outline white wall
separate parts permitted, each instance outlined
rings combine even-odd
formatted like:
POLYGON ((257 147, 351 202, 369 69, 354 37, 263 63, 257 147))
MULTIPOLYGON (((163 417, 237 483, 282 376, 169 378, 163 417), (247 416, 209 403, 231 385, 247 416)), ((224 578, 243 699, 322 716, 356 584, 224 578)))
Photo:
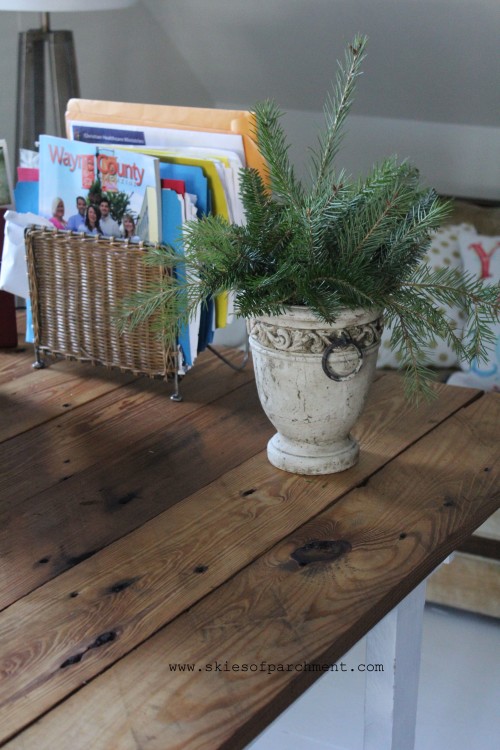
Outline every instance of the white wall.
MULTIPOLYGON (((288 0, 140 0, 135 7, 117 12, 52 14, 52 27, 74 30, 82 97, 130 101, 207 106, 251 107, 255 100, 273 96, 287 112, 284 123, 293 141, 292 155, 301 169, 308 144, 312 146, 325 95, 335 71, 335 60, 343 55, 345 45, 357 31, 369 34, 369 49, 340 164, 356 174, 393 152, 409 158, 421 168, 424 179, 445 193, 500 199, 500 119, 498 33, 500 26, 500 3, 496 0, 288 0)), ((14 149, 17 31, 38 26, 37 14, 0 13, 0 133, 14 149)))
MULTIPOLYGON (((163 27, 159 25, 146 4, 139 1, 136 6, 118 11, 102 11, 91 13, 53 13, 50 17, 52 30, 67 29, 73 31, 81 93, 83 98, 110 99, 120 101, 160 103, 174 103, 202 106, 215 106, 214 101, 185 64, 175 45, 171 45, 163 27)), ((40 14, 30 13, 0 12, 0 138, 6 138, 14 162, 16 81, 18 33, 32 28, 39 28, 40 14)))
MULTIPOLYGON (((407 159, 419 168, 423 182, 445 195, 460 197, 500 200, 500 128, 396 119, 353 115, 349 120, 346 134, 338 161, 339 165, 355 176, 366 174, 374 164, 393 154, 402 160, 407 159)), ((316 145, 316 134, 322 126, 322 113, 310 113, 293 110, 286 113, 283 122, 291 142, 290 155, 303 177, 308 174, 308 148, 316 145)))

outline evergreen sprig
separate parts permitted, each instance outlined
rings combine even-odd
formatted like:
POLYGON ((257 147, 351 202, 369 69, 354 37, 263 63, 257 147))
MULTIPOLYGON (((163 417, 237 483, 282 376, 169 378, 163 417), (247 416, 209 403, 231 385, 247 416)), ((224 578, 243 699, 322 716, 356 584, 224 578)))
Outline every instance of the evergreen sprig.
POLYGON ((448 216, 450 205, 440 200, 434 191, 422 188, 417 169, 392 157, 375 166, 366 178, 353 181, 333 169, 345 120, 352 103, 356 83, 365 54, 366 37, 357 36, 347 50, 344 66, 340 65, 333 95, 328 98, 325 108, 326 128, 312 157, 312 185, 307 189, 296 177, 288 156, 289 149, 276 104, 270 100, 254 107, 257 145, 268 166, 264 176, 253 169, 242 169, 240 193, 246 216, 245 226, 234 225, 219 216, 207 216, 201 220, 188 222, 184 229, 185 256, 177 256, 171 248, 159 247, 146 256, 149 263, 173 269, 182 264, 185 274, 165 278, 127 302, 127 319, 133 324, 154 316, 160 329, 173 341, 177 327, 187 321, 199 304, 225 291, 234 291, 236 311, 244 317, 283 313, 290 305, 306 305, 326 322, 333 323, 342 308, 368 307, 384 310, 385 320, 393 325, 390 346, 399 353, 407 375, 407 391, 413 397, 429 392, 430 371, 422 365, 437 336, 446 340, 461 359, 483 358, 492 339, 491 326, 499 317, 498 286, 485 286, 471 276, 448 270, 433 270, 422 262, 434 232, 448 216), (461 306, 469 320, 463 337, 457 336, 442 306, 461 306))
POLYGON ((344 67, 339 63, 333 96, 328 94, 324 108, 325 126, 324 133, 319 136, 319 152, 313 152, 313 168, 312 175, 314 180, 313 195, 323 195, 330 190, 332 182, 331 178, 335 157, 339 149, 343 133, 343 126, 353 102, 356 82, 361 73, 361 65, 365 57, 367 40, 366 36, 357 35, 346 50, 344 67))

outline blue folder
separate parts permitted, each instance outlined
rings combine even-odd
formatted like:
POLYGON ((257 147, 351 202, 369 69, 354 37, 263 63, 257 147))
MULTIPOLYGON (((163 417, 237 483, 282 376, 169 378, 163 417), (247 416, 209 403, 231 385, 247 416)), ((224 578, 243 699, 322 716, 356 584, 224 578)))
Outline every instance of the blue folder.
MULTIPOLYGON (((184 181, 188 193, 196 195, 198 212, 199 216, 208 214, 211 209, 210 192, 208 186, 208 180, 203 171, 202 167, 166 162, 160 162, 160 179, 174 179, 184 181)), ((211 298, 202 306, 200 324, 198 346, 198 353, 204 351, 207 345, 213 341, 214 333, 214 302, 211 298)), ((164 242, 168 241, 163 237, 164 242)))
MULTIPOLYGON (((17 213, 32 213, 38 216, 39 210, 39 183, 35 181, 23 181, 17 183, 14 189, 14 194, 16 209, 17 213)), ((34 335, 31 304, 29 297, 26 301, 26 328, 25 341, 28 343, 34 343, 34 335)))
POLYGON ((160 179, 174 179, 184 181, 188 193, 196 195, 197 199, 197 207, 199 215, 204 215, 208 214, 210 210, 210 206, 208 186, 208 181, 201 167, 167 162, 160 162, 160 179))
POLYGON ((22 181, 17 183, 14 189, 14 193, 16 209, 17 213, 33 213, 38 216, 39 210, 39 183, 36 181, 22 181))
MULTIPOLYGON (((162 242, 169 245, 179 254, 183 254, 182 235, 182 209, 178 195, 175 191, 168 189, 161 189, 162 218, 162 242)), ((189 333, 189 326, 186 324, 181 327, 179 334, 179 339, 178 343, 182 350, 185 365, 191 367, 193 363, 190 344, 189 333)), ((185 279, 185 272, 183 266, 178 266, 175 271, 178 278, 185 279)))

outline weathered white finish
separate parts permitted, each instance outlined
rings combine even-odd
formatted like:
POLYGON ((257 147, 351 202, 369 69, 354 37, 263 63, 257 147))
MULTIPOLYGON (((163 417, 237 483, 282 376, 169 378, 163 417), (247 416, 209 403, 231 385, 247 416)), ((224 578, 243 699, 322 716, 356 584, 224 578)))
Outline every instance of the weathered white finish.
POLYGON ((381 330, 380 311, 355 310, 345 311, 337 317, 334 326, 329 326, 304 307, 293 307, 283 316, 265 316, 249 321, 249 330, 257 387, 261 403, 266 414, 278 432, 268 443, 268 457, 271 463, 278 468, 298 474, 327 474, 345 470, 356 463, 360 447, 349 433, 362 412, 374 373, 381 330))
POLYGON ((366 664, 384 664, 384 670, 367 672, 365 694, 364 750, 413 750, 414 746, 423 620, 426 584, 425 580, 369 632, 367 637, 366 652, 366 664))

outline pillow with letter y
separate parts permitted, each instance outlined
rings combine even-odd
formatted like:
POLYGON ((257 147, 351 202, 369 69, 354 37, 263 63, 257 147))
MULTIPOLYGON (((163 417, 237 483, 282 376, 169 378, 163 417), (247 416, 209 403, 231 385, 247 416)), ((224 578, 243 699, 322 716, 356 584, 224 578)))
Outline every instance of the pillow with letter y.
MULTIPOLYGON (((476 277, 482 279, 485 284, 500 284, 500 236, 486 236, 465 231, 461 231, 459 235, 459 242, 464 271, 470 273, 476 277)), ((480 388, 480 389, 500 391, 500 324, 497 323, 494 329, 495 341, 493 345, 489 347, 487 361, 478 362, 474 359, 471 364, 460 363, 462 372, 453 374, 448 380, 448 384, 480 388)))

